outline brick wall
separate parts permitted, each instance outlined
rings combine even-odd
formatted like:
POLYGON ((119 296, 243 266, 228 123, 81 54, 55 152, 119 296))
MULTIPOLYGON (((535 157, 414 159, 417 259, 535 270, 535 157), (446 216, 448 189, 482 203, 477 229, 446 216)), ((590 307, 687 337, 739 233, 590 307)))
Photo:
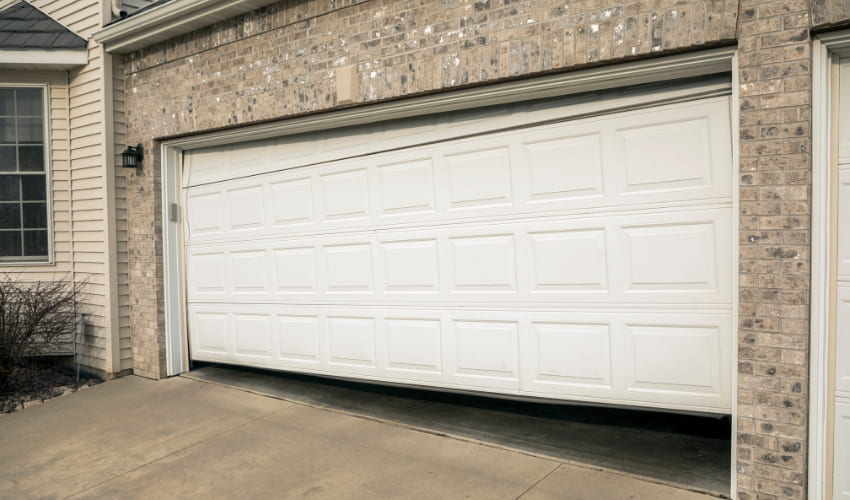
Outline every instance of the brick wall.
POLYGON ((811 5, 812 25, 819 29, 845 26, 850 25, 850 1, 846 0, 811 0, 811 5))
POLYGON ((835 2, 796 0, 742 0, 738 30, 740 95, 740 284, 738 417, 738 490, 740 499, 805 498, 807 444, 810 265, 811 153, 811 23, 813 17, 822 24, 842 22, 835 2))
MULTIPOLYGON (((607 2, 599 0, 559 1, 424 1, 404 0, 320 2, 303 0, 282 2, 127 56, 127 91, 128 143, 140 142, 153 152, 156 139, 334 109, 337 68, 354 66, 359 82, 358 104, 614 62, 738 42, 739 46, 740 108, 740 268, 738 496, 743 499, 802 498, 805 494, 808 377, 808 339, 811 93, 811 21, 829 27, 847 22, 846 3, 830 0, 722 0, 607 2)), ((128 180, 133 346, 136 373, 154 378, 164 375, 161 209, 158 160, 147 159, 144 169, 128 180)))

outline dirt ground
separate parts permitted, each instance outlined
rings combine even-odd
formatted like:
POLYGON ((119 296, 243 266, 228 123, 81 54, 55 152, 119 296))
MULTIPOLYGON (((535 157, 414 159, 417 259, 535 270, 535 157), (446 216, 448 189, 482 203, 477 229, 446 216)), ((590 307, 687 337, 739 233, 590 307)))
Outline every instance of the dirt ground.
POLYGON ((29 406, 40 404, 46 400, 99 383, 101 380, 81 374, 78 382, 72 369, 61 365, 54 359, 32 361, 24 367, 16 369, 10 376, 7 384, 0 384, 0 387, 9 386, 6 390, 0 389, 0 414, 13 412, 29 406))

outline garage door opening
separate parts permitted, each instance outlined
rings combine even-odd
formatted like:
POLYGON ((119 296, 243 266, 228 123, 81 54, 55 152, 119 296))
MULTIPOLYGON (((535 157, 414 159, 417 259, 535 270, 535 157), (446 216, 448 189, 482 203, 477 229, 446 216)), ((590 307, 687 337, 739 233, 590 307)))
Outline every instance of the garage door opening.
POLYGON ((392 422, 430 432, 518 450, 560 461, 632 475, 651 481, 725 497, 730 492, 731 424, 728 416, 703 416, 606 407, 578 406, 549 401, 539 402, 509 400, 438 391, 421 390, 279 372, 229 365, 220 365, 195 362, 194 370, 185 375, 199 380, 223 384, 300 403, 392 422))
POLYGON ((407 119, 185 152, 181 175, 188 334, 192 359, 401 384, 603 404, 719 414, 731 414, 736 232, 728 76, 407 119))

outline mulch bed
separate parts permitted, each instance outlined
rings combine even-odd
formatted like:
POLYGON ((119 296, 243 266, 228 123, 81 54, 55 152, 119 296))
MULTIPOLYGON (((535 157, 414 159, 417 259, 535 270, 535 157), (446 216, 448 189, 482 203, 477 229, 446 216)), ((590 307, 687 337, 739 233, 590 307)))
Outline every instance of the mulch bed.
POLYGON ((11 375, 6 385, 6 389, 0 389, 0 415, 43 403, 44 401, 86 388, 101 382, 100 379, 87 376, 80 374, 80 378, 77 382, 75 375, 71 369, 59 365, 49 360, 33 362, 27 366, 16 369, 11 375))

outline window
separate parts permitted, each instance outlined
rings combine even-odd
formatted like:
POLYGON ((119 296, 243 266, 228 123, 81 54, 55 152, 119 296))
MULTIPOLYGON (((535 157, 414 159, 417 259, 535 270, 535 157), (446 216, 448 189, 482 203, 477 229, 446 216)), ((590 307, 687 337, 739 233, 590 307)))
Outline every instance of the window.
POLYGON ((0 87, 0 261, 49 261, 49 241, 45 139, 44 98, 44 88, 16 88, 0 87))

